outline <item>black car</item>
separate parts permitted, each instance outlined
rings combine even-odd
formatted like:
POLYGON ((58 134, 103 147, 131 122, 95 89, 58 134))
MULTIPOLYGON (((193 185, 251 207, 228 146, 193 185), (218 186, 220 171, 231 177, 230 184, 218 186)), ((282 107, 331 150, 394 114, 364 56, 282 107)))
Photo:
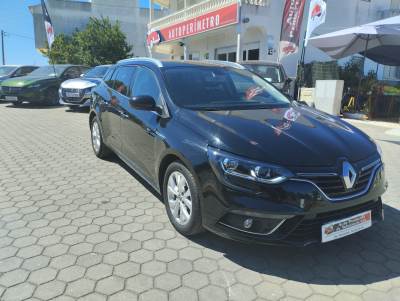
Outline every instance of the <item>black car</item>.
POLYGON ((170 219, 175 228, 184 235, 193 235, 206 229, 228 238, 244 241, 277 244, 305 245, 316 242, 326 242, 360 231, 383 219, 381 196, 386 189, 384 167, 378 147, 367 135, 344 121, 289 100, 268 82, 235 63, 201 62, 164 62, 146 58, 123 60, 110 69, 103 82, 95 89, 89 117, 93 150, 98 157, 102 158, 114 152, 162 195, 170 219))

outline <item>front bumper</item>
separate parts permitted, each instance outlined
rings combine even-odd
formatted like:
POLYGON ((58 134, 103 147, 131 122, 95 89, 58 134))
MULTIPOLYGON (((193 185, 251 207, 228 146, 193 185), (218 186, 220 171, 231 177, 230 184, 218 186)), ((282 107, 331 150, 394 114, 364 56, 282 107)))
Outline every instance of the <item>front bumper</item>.
POLYGON ((22 102, 39 103, 45 101, 46 101, 44 91, 39 90, 34 88, 25 88, 23 87, 19 88, 15 88, 13 87, 12 89, 2 90, 0 93, 0 98, 9 102, 22 102), (10 97, 14 99, 6 99, 10 97))
POLYGON ((244 242, 255 242, 265 244, 303 246, 321 242, 321 228, 324 224, 352 216, 356 214, 371 210, 373 224, 383 220, 383 208, 381 197, 388 186, 383 172, 380 172, 383 165, 371 175, 371 183, 364 194, 340 201, 332 201, 314 185, 310 183, 292 180, 276 185, 272 185, 260 189, 254 188, 250 191, 229 188, 224 185, 211 173, 201 175, 203 186, 202 210, 204 227, 212 232, 227 238, 244 242), (251 228, 245 228, 244 224, 247 218, 251 218, 253 222, 251 228))
POLYGON ((59 91, 60 104, 71 107, 90 107, 92 96, 91 92, 85 92, 86 89, 68 89, 60 88, 59 91), (71 96, 67 94, 72 92, 72 98, 71 96))

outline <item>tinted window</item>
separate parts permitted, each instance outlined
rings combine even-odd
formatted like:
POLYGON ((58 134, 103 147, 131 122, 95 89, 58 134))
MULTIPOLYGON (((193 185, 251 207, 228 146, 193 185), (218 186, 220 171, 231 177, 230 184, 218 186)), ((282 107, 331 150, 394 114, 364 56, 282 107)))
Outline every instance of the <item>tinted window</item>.
POLYGON ((66 78, 70 78, 71 79, 80 77, 80 68, 78 67, 72 67, 67 70, 66 71, 63 76, 66 78))
POLYGON ((189 67, 172 67, 164 69, 164 73, 168 90, 172 99, 176 104, 187 108, 200 109, 220 110, 231 109, 247 109, 268 107, 279 107, 289 105, 289 100, 266 81, 247 70, 225 67, 187 66, 189 67))
POLYGON ((246 67, 265 79, 270 82, 277 83, 283 82, 284 80, 283 75, 279 66, 267 65, 256 65, 248 64, 250 65, 245 65, 246 67))
POLYGON ((103 78, 104 74, 105 75, 109 68, 109 66, 99 66, 88 70, 85 74, 84 77, 89 78, 103 78))
POLYGON ((122 94, 129 97, 131 95, 130 90, 130 84, 136 68, 132 67, 119 67, 116 72, 116 75, 113 84, 113 89, 122 94))
POLYGON ((67 67, 65 66, 59 66, 55 65, 57 66, 44 66, 37 69, 33 71, 30 75, 33 76, 41 77, 45 76, 47 77, 54 76, 62 74, 67 67))
POLYGON ((115 75, 115 68, 113 67, 114 68, 110 68, 105 75, 103 79, 104 79, 105 83, 110 87, 112 87, 112 82, 111 80, 113 75, 115 75))
POLYGON ((158 105, 162 105, 161 96, 161 91, 156 77, 154 73, 150 69, 143 67, 139 67, 137 73, 136 79, 135 80, 133 89, 132 96, 141 96, 145 95, 152 96, 158 105))

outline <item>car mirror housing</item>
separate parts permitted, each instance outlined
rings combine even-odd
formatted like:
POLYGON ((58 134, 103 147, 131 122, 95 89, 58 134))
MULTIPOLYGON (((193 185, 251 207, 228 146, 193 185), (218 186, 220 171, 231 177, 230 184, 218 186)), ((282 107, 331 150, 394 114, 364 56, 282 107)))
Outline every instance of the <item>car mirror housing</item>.
POLYGON ((142 95, 140 96, 136 96, 131 98, 129 102, 131 107, 132 107, 138 110, 150 111, 154 111, 158 113, 158 114, 162 114, 162 109, 156 105, 156 103, 153 97, 148 95, 142 95))

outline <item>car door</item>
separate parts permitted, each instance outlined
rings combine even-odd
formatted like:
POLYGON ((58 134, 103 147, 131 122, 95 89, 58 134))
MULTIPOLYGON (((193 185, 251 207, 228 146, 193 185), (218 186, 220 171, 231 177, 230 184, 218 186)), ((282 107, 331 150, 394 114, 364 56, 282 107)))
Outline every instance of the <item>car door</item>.
POLYGON ((125 113, 121 106, 127 102, 130 95, 130 86, 133 74, 134 74, 134 69, 129 67, 121 66, 115 71, 110 81, 107 82, 109 86, 106 92, 108 95, 102 99, 102 122, 105 139, 106 144, 113 148, 116 151, 122 153, 121 117, 125 113))
MULTIPOLYGON (((155 144, 158 137, 158 129, 160 117, 156 112, 139 110, 132 108, 128 102, 124 106, 125 114, 122 120, 123 148, 124 155, 129 159, 142 174, 142 175, 152 182, 155 178, 155 144)), ((162 108, 162 93, 157 78, 153 71, 145 67, 139 66, 138 65, 134 79, 131 95, 134 96, 148 95, 153 97, 158 105, 162 108)))

